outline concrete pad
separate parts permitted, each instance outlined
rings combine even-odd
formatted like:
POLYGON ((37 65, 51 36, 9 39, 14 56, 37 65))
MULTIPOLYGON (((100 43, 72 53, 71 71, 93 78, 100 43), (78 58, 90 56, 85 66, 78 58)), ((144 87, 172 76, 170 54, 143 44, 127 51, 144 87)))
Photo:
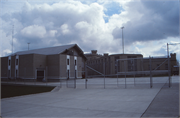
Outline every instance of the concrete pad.
POLYGON ((139 116, 143 113, 150 103, 152 99, 141 101, 141 96, 147 95, 148 91, 149 91, 149 97, 150 97, 157 94, 158 90, 159 89, 152 89, 153 90, 153 94, 152 93, 151 89, 150 89, 145 92, 147 93, 143 93, 142 90, 132 90, 134 89, 129 90, 109 89, 90 89, 86 90, 72 89, 67 89, 65 93, 64 92, 64 90, 57 92, 45 93, 47 98, 42 99, 42 101, 36 100, 39 98, 44 98, 40 96, 44 94, 32 96, 30 95, 25 98, 21 97, 18 100, 18 96, 14 99, 5 100, 5 103, 2 99, 2 110, 2 116, 9 116, 9 117, 13 116, 18 117, 22 116, 43 117, 51 116, 52 117, 58 117, 56 116, 65 117, 63 116, 70 117, 85 117, 90 116, 94 117, 99 116, 107 111, 114 114, 110 114, 107 116, 114 116, 122 114, 122 116, 139 116), (11 107, 12 111, 11 109, 10 112, 6 106, 7 102, 14 107, 11 107), (79 96, 82 93, 86 93, 86 98, 85 96, 83 97, 79 96), (53 95, 57 96, 58 93, 59 97, 55 97, 57 99, 51 99, 53 95), (133 97, 136 92, 138 96, 134 97, 134 99, 127 99, 133 97), (58 110, 53 109, 60 109, 59 112, 54 112, 58 110), (32 111, 32 115, 30 112, 28 111, 32 111), (48 93, 50 97, 48 97, 48 93), (61 95, 63 96, 65 97, 61 97, 61 95), (19 107, 18 109, 15 107, 19 107), (83 110, 83 114, 81 113, 83 110), (64 93, 63 95, 61 92, 64 93), (79 97, 73 97, 77 96, 79 97), (120 98, 122 99, 117 99, 120 98), (119 113, 114 113, 117 112, 119 113))
MULTIPOLYGON (((126 88, 128 89, 114 88, 105 89, 97 88, 89 88, 87 89, 81 88, 83 84, 84 80, 78 80, 77 85, 80 87, 76 89, 63 87, 59 91, 49 92, 38 94, 21 96, 17 97, 7 98, 1 100, 2 117, 140 117, 146 110, 157 94, 158 94, 162 87, 167 81, 167 77, 165 78, 154 78, 154 85, 151 89, 148 87, 140 86, 143 82, 139 82, 136 86, 130 86, 126 88)), ((98 82, 102 82, 101 80, 97 79, 95 83, 92 80, 91 83, 93 86, 94 84, 98 85, 98 82)), ((114 86, 115 79, 114 79, 108 81, 114 86)), ((144 81, 144 82, 144 86, 148 83, 148 79, 144 81)), ((134 79, 130 78, 128 82, 130 82, 134 79)), ((164 94, 167 92, 171 91, 165 91, 164 94)), ((144 78, 140 78, 140 80, 144 78)), ((170 90, 172 89, 167 89, 170 90)))
POLYGON ((156 96, 146 111, 142 116, 143 117, 176 117, 178 118, 180 115, 179 116, 180 111, 179 106, 179 77, 175 76, 173 76, 172 79, 172 87, 170 88, 168 87, 169 85, 167 82, 156 96))

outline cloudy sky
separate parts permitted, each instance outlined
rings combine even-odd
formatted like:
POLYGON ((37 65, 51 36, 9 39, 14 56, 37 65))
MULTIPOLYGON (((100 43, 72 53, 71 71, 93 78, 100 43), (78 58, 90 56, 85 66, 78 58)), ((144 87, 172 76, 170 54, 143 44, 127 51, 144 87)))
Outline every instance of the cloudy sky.
MULTIPOLYGON (((180 43, 179 28, 179 7, 180 3, 179 0, 35 0, 37 1, 29 0, 0 0, 0 38, 1 42, 0 51, 0 56, 6 56, 12 53, 12 36, 13 38, 13 52, 28 50, 28 42, 30 43, 29 48, 32 49, 71 44, 77 43, 84 52, 89 52, 92 50, 98 50, 98 53, 107 53, 111 54, 122 53, 122 31, 121 27, 124 26, 123 32, 124 36, 125 53, 142 54, 146 57, 149 56, 167 56, 167 43, 180 43)), ((169 47, 170 49, 170 53, 177 53, 177 58, 180 59, 180 45, 174 45, 169 47)))

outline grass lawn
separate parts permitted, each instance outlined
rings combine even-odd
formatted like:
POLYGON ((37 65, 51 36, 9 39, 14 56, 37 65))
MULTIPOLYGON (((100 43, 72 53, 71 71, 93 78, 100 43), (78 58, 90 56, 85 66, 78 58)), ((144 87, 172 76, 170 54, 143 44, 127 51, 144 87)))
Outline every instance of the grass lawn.
POLYGON ((24 85, 8 84, 1 84, 1 98, 6 98, 10 97, 19 96, 31 94, 41 93, 44 92, 48 92, 55 88, 56 87, 46 86, 38 86, 28 85, 24 85))

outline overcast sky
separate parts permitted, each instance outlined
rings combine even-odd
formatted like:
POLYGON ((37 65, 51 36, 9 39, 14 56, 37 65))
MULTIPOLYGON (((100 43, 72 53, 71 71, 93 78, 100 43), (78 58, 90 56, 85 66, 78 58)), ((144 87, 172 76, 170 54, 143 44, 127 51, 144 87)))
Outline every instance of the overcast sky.
MULTIPOLYGON (((180 43, 179 28, 179 7, 180 3, 179 0, 38 0, 34 1, 30 0, 0 0, 0 33, 1 37, 0 56, 6 56, 12 53, 12 31, 13 33, 13 52, 28 50, 28 42, 30 43, 29 48, 32 49, 48 47, 71 44, 77 43, 85 53, 94 50, 98 50, 98 53, 106 53, 113 54, 122 53, 122 31, 121 27, 124 26, 123 33, 124 35, 125 53, 139 54, 143 54, 144 57, 151 56, 167 56, 167 43, 180 43), (12 29, 14 24, 14 30, 12 29)), ((170 46, 170 53, 177 53, 177 58, 180 59, 180 45, 170 46)))

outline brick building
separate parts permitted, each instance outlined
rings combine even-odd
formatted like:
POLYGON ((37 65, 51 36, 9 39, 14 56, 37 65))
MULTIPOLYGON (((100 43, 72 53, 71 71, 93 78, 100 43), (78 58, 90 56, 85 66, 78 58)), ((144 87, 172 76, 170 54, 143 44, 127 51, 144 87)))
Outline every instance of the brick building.
MULTIPOLYGON (((93 69, 88 69, 88 75, 91 76, 95 75, 99 75, 99 73, 95 72, 97 71, 107 76, 114 76, 118 73, 117 72, 123 73, 124 72, 135 72, 150 71, 150 66, 152 70, 155 70, 152 72, 159 72, 159 73, 157 74, 166 75, 168 74, 167 69, 168 71, 168 61, 167 57, 158 57, 144 58, 142 54, 116 54, 108 55, 108 53, 104 53, 104 55, 98 54, 97 55, 97 50, 92 50, 91 53, 85 55, 87 58, 87 65, 93 69), (158 70, 161 70, 162 73, 161 74, 160 71, 158 70), (150 62, 151 60, 151 64, 150 62), (95 69, 96 71, 94 71, 95 69), (120 61, 117 61, 118 60, 120 61)), ((174 53, 173 55, 173 52, 170 56, 170 70, 173 70, 173 68, 176 64, 176 54, 174 53)), ((156 73, 153 75, 157 75, 156 73)), ((172 71, 171 73, 173 73, 172 71)))

